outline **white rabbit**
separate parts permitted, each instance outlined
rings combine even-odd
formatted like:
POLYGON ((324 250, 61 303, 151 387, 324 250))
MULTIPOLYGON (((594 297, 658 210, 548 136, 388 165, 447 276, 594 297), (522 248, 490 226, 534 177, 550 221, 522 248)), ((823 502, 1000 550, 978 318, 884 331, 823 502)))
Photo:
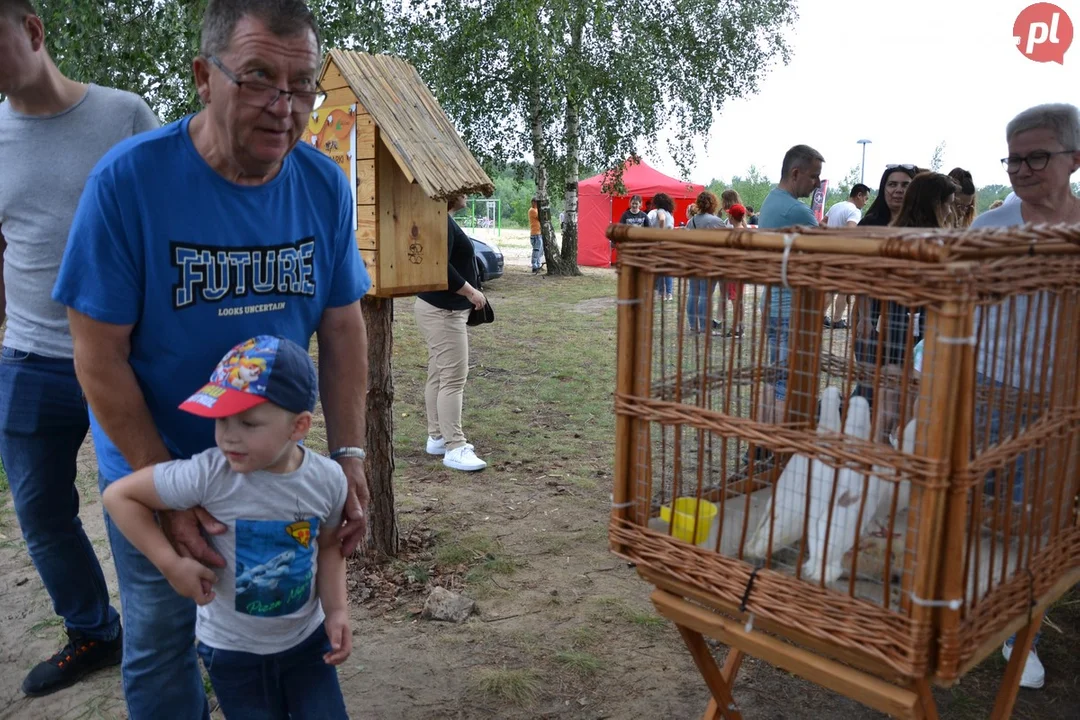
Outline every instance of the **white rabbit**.
MULTIPOLYGON (((816 460, 812 462, 804 455, 795 454, 791 458, 777 481, 775 492, 767 505, 754 534, 747 543, 745 551, 746 555, 753 558, 764 558, 769 548, 770 517, 773 523, 772 546, 774 550, 791 545, 800 539, 803 533, 803 521, 806 511, 808 475, 812 518, 817 506, 828 502, 828 492, 831 488, 833 469, 816 460)), ((830 386, 823 391, 817 429, 819 433, 838 433, 841 428, 840 410, 841 396, 839 389, 830 386)))
MULTIPOLYGON (((843 467, 837 472, 828 467, 829 482, 823 485, 820 503, 813 504, 808 542, 808 558, 803 567, 803 576, 810 581, 821 580, 824 559, 824 582, 833 582, 843 574, 843 556, 854 545, 857 529, 864 532, 879 504, 880 481, 873 474, 867 475, 848 467, 843 467), (836 478, 835 502, 830 519, 829 506, 833 494, 832 480, 834 474, 836 478), (866 492, 865 505, 862 499, 866 492)), ((844 430, 846 436, 869 440, 871 420, 869 404, 865 398, 856 396, 850 399, 844 430)))
MULTIPOLYGON (((884 523, 888 522, 894 492, 898 493, 896 514, 898 515, 907 510, 910 504, 910 495, 911 491, 910 482, 906 480, 893 482, 883 479, 881 483, 881 489, 878 506, 875 512, 875 517, 884 523), (899 487, 898 491, 893 489, 899 487)), ((902 446, 902 451, 906 454, 915 454, 916 419, 912 419, 906 425, 899 439, 891 441, 894 447, 902 446)), ((891 478, 895 476, 895 472, 889 468, 883 468, 875 466, 874 471, 882 478, 891 478)))

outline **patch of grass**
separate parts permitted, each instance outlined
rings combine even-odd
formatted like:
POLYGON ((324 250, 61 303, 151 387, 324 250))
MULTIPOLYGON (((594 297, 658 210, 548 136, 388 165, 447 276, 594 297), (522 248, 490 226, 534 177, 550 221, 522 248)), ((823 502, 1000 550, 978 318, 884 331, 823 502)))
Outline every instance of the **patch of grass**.
POLYGON ((454 541, 438 542, 435 553, 435 561, 440 566, 447 567, 472 564, 483 558, 497 549, 497 542, 486 536, 474 534, 465 536, 454 541))
POLYGON ((475 534, 464 536, 456 540, 436 543, 435 562, 442 569, 459 569, 463 571, 465 582, 474 585, 484 585, 495 576, 513 574, 523 563, 510 556, 498 541, 483 535, 475 534))
POLYGON ((539 677, 534 671, 527 669, 498 669, 491 668, 477 671, 471 682, 474 691, 490 701, 521 706, 530 705, 539 697, 542 685, 539 677))
POLYGON ((650 610, 640 610, 632 607, 621 598, 607 597, 599 597, 595 601, 599 608, 598 614, 604 617, 612 617, 634 625, 647 631, 654 632, 666 627, 667 621, 650 610))
POLYGON ((37 622, 30 627, 28 632, 35 637, 42 639, 49 638, 55 638, 58 640, 62 640, 66 639, 64 628, 64 621, 62 617, 54 616, 37 622))
POLYGON ((0 463, 0 494, 9 492, 10 488, 6 472, 0 463))
POLYGON ((426 566, 418 564, 410 564, 405 567, 404 573, 411 583, 426 584, 431 576, 430 570, 426 566))
POLYGON ((603 638, 603 635, 598 627, 591 625, 582 625, 573 629, 570 634, 570 639, 572 644, 575 648, 592 647, 600 643, 603 638))
POLYGON ((603 668, 604 664, 601 659, 589 653, 576 650, 559 651, 555 657, 555 661, 564 669, 584 677, 593 675, 603 668))

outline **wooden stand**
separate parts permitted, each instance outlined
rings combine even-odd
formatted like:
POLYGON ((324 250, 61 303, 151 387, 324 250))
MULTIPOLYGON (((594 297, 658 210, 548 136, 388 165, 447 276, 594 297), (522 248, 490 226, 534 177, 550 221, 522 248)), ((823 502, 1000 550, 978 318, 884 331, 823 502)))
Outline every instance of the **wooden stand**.
MULTIPOLYGON (((675 623, 712 695, 702 720, 744 720, 731 692, 744 656, 748 654, 891 716, 908 720, 936 720, 939 718, 928 678, 919 678, 905 687, 793 645, 760 631, 747 630, 740 622, 711 611, 663 589, 658 589, 650 596, 659 613, 675 623), (723 670, 718 667, 703 637, 708 636, 728 645, 730 649, 723 670)), ((1012 655, 1005 672, 990 720, 1008 720, 1017 697, 1023 667, 1044 613, 1040 612, 1032 616, 1031 623, 1017 634, 1012 655)))

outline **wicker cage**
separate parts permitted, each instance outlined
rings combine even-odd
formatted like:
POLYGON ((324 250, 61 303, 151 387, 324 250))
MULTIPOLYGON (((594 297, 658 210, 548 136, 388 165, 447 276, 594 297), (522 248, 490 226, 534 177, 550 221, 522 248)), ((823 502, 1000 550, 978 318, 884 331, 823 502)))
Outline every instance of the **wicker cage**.
POLYGON ((1076 507, 1080 453, 1080 227, 957 232, 868 229, 761 231, 666 231, 613 226, 608 235, 618 244, 619 280, 616 468, 610 535, 613 551, 636 564, 642 576, 662 589, 759 631, 901 685, 928 678, 942 685, 953 682, 1080 579, 1080 532, 1076 507), (670 298, 657 278, 673 278, 670 298))

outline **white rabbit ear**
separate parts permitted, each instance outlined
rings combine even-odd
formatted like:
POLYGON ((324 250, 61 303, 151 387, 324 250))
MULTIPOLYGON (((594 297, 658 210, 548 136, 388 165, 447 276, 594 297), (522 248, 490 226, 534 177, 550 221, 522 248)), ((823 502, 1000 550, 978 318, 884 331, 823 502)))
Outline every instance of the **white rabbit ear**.
POLYGON ((914 454, 915 448, 916 426, 916 420, 913 419, 904 427, 901 445, 904 453, 909 454, 914 454))
POLYGON ((871 416, 869 404, 867 400, 859 395, 850 399, 846 421, 844 427, 844 434, 861 439, 868 440, 870 436, 871 416))
POLYGON ((829 385, 822 393, 820 404, 820 412, 818 425, 818 429, 827 431, 840 432, 841 428, 841 416, 840 412, 841 402, 841 394, 839 389, 829 385))

